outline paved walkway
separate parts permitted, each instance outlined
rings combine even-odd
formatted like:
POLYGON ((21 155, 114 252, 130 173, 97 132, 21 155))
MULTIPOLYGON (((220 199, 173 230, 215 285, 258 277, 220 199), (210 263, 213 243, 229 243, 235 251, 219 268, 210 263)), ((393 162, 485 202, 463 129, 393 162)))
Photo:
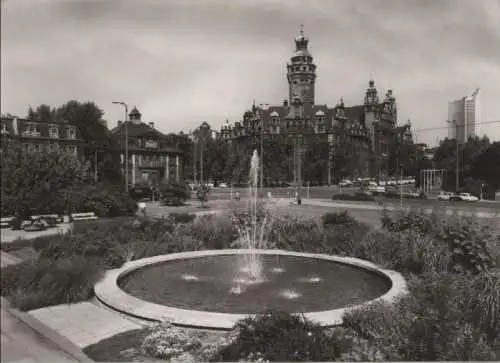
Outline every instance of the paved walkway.
POLYGON ((56 347, 49 341, 35 332, 29 327, 23 323, 2 306, 1 311, 1 362, 74 362, 78 360, 70 357, 56 347))
POLYGON ((38 237, 52 235, 60 233, 64 233, 68 232, 71 227, 71 223, 63 223, 54 228, 50 228, 46 230, 42 231, 27 232, 23 230, 15 230, 4 228, 1 231, 1 242, 3 243, 7 242, 11 242, 19 238, 26 239, 33 239, 38 237))
POLYGON ((143 328, 143 326, 121 316, 117 313, 106 309, 90 302, 83 302, 81 303, 66 305, 59 305, 40 309, 29 312, 35 318, 65 337, 80 348, 99 342, 101 340, 126 331, 143 328))

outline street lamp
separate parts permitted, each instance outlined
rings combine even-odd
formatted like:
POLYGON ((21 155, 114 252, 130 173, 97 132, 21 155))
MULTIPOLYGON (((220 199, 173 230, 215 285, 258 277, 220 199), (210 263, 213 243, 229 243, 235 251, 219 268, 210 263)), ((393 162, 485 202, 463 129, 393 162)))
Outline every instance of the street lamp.
POLYGON ((261 127, 260 154, 260 180, 261 192, 261 196, 263 196, 263 178, 264 172, 263 174, 264 158, 263 150, 264 134, 264 123, 263 110, 267 110, 269 104, 265 103, 261 103, 263 104, 260 104, 260 117, 261 127))
POLYGON ((125 189, 127 193, 128 191, 129 184, 128 181, 128 125, 127 121, 128 117, 128 107, 126 103, 121 101, 112 101, 112 104, 118 104, 123 106, 125 111, 125 117, 124 121, 125 127, 125 175, 125 189))
POLYGON ((453 121, 446 121, 455 125, 456 129, 456 139, 455 137, 456 143, 456 193, 459 193, 459 126, 457 121, 455 120, 451 120, 453 121))

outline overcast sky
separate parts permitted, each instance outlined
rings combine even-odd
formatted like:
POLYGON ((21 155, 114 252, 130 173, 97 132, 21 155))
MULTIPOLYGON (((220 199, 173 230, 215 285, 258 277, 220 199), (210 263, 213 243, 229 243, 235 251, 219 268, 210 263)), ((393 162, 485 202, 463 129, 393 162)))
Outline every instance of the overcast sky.
MULTIPOLYGON (((277 104, 287 97, 286 64, 294 49, 293 39, 299 32, 301 22, 310 41, 309 47, 317 65, 316 103, 334 105, 343 96, 347 106, 361 103, 369 80, 373 76, 382 97, 388 87, 393 89, 397 100, 400 124, 410 117, 414 130, 446 126, 448 101, 464 96, 477 87, 481 88, 481 121, 500 121, 500 0, 393 0, 250 0, 2 0, 1 29, 1 112, 25 116, 28 107, 45 103, 55 106, 72 99, 96 102, 104 111, 109 126, 114 126, 124 112, 112 100, 124 101, 139 108, 145 122, 152 121, 164 132, 190 131, 205 120, 218 129, 226 120, 237 121, 252 102, 277 104)), ((418 141, 434 143, 437 137, 446 136, 446 130, 417 132, 418 141)), ((481 126, 481 131, 500 141, 500 123, 481 126)))

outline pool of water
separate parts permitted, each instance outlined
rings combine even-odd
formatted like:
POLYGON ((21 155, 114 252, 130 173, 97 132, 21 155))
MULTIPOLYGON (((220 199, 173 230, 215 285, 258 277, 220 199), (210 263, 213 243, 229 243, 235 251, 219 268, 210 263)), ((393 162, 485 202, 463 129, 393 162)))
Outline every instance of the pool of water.
POLYGON ((241 314, 258 313, 270 308, 285 310, 291 312, 307 312, 331 310, 365 302, 377 298, 389 290, 391 286, 389 279, 367 270, 350 265, 319 259, 279 255, 261 255, 264 273, 263 280, 255 283, 247 279, 247 273, 241 269, 242 255, 220 255, 176 260, 171 261, 138 269, 120 279, 119 286, 127 293, 143 300, 172 307, 202 311, 241 314))

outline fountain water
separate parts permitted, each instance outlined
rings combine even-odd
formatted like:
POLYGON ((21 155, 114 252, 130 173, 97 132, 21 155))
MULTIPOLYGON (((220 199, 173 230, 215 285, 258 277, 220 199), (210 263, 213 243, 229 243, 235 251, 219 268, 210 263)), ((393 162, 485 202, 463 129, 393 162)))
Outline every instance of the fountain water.
MULTIPOLYGON (((236 287, 231 289, 231 292, 238 294, 243 291, 243 286, 258 283, 264 281, 263 263, 260 255, 255 251, 265 248, 266 240, 266 234, 271 228, 273 218, 268 213, 262 221, 258 221, 259 198, 258 193, 258 186, 260 167, 260 161, 256 150, 254 150, 251 159, 250 165, 248 195, 249 199, 250 220, 248 225, 239 227, 240 241, 240 247, 248 250, 248 253, 242 255, 239 271, 244 274, 244 277, 238 275, 235 279, 236 287)), ((273 272, 281 272, 284 270, 276 266, 273 272)))

